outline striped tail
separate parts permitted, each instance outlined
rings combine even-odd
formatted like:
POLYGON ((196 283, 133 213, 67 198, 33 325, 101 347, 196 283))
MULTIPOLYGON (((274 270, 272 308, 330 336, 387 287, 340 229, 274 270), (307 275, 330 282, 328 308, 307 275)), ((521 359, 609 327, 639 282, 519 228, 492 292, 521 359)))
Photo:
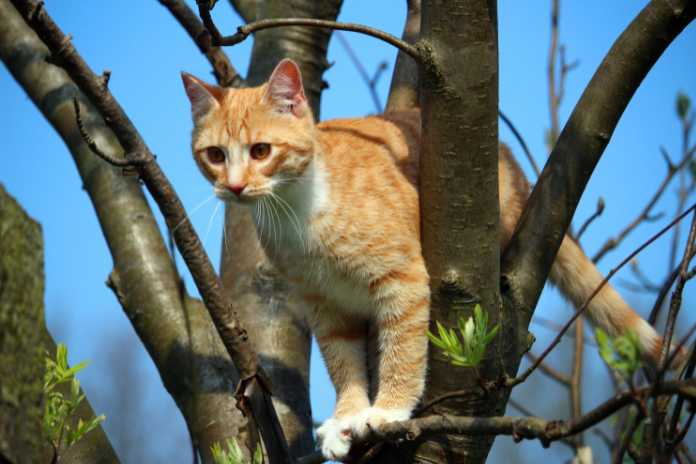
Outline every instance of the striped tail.
MULTIPOLYGON (((584 314, 588 316, 594 324, 613 336, 619 335, 631 330, 637 334, 640 348, 644 360, 654 367, 659 363, 663 342, 662 338, 653 327, 632 309, 611 286, 607 283, 590 302, 584 314)), ((601 283, 604 278, 592 261, 587 257, 575 241, 566 235, 563 240, 550 274, 550 279, 573 304, 576 308, 580 307, 601 283)), ((672 364, 672 368, 683 365, 687 354, 683 349, 672 364)))

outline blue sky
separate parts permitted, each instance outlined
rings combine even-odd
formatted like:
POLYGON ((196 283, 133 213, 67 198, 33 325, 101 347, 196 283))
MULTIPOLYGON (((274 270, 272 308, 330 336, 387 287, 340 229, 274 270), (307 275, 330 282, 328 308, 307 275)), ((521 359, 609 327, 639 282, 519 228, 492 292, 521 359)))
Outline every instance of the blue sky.
MULTIPOLYGON (((115 387, 141 381, 141 401, 128 400, 141 408, 127 417, 138 422, 131 427, 159 427, 158 441, 131 434, 130 443, 116 443, 124 462, 132 462, 124 452, 128 445, 151 450, 151 462, 189 462, 183 421, 114 297, 104 284, 112 263, 93 210, 65 146, 5 69, 0 72, 0 99, 6 111, 0 112, 5 165, 0 171, 0 182, 44 228, 46 265, 46 310, 49 327, 57 340, 67 342, 72 362, 89 358, 91 365, 80 377, 97 412, 107 414, 106 430, 114 437, 130 426, 117 418, 132 405, 113 402, 115 387), (126 374, 116 377, 110 366, 117 359, 128 359, 126 374)), ((168 12, 155 0, 83 2, 48 0, 46 8, 63 30, 72 34, 75 45, 95 71, 112 70, 110 88, 146 140, 190 212, 210 195, 210 187, 198 172, 189 153, 190 113, 178 72, 185 70, 212 82, 209 65, 168 12)), ((680 149, 680 127, 674 114, 675 93, 682 90, 696 100, 696 27, 692 24, 670 47, 640 87, 621 120, 575 215, 581 221, 593 212, 599 195, 606 199, 606 210, 583 238, 583 246, 592 254, 610 234, 615 234, 637 214, 664 175, 666 166, 658 150, 662 144, 676 160, 680 149)), ((550 2, 499 1, 500 72, 500 105, 521 131, 539 163, 545 159, 544 130, 548 125, 546 72, 550 2)), ((566 44, 568 60, 579 60, 579 66, 568 76, 561 118, 564 122, 612 42, 647 2, 641 1, 589 1, 561 3, 561 42, 566 44)), ((329 51, 330 68, 324 75, 330 86, 323 94, 322 119, 375 112, 369 93, 338 40, 332 40, 329 51)), ((340 20, 367 24, 400 35, 406 6, 402 0, 364 1, 345 1, 340 20)), ((533 403, 535 413, 553 418, 567 415, 566 396, 541 375, 536 375, 514 394, 533 403), (535 403, 540 388, 549 393, 535 403)), ((377 40, 354 34, 345 34, 370 73, 385 59, 390 66, 378 86, 384 102, 396 51, 377 40)), ((600 264, 605 272, 666 223, 674 210, 676 196, 672 187, 656 207, 667 214, 656 222, 642 225, 600 264)), ((222 221, 221 207, 210 223, 216 200, 208 201, 191 216, 214 263, 219 263, 222 221)), ((312 401, 316 419, 322 420, 332 413, 333 391, 316 351, 312 363, 312 401)), ((585 375, 593 386, 585 391, 585 409, 608 397, 606 374, 595 351, 588 348, 585 375)), ((669 240, 663 239, 639 257, 643 272, 657 281, 666 273, 669 240)), ((537 315, 563 323, 570 315, 568 307, 551 291, 544 296, 537 315)), ((221 1, 214 14, 221 30, 233 31, 241 20, 221 1)), ((245 73, 252 41, 247 41, 227 51, 238 70, 245 73)), ((645 314, 651 305, 651 296, 619 289, 629 302, 645 314)), ((522 444, 514 459, 530 463, 542 452, 537 444, 522 444)), ((538 353, 553 334, 534 323, 538 353)), ((560 369, 568 366, 571 355, 561 350, 551 358, 560 369)), ((510 440, 502 439, 490 461, 502 460, 510 440)), ((501 124, 501 140, 508 141, 516 154, 521 151, 511 135, 501 124)), ((681 316, 679 323, 683 332, 695 319, 693 312, 681 316)), ((553 445, 559 459, 570 457, 563 445, 553 445)), ((614 280, 631 280, 631 272, 621 272, 614 280)), ((694 301, 687 290, 685 314, 694 301)), ((528 164, 521 158, 522 167, 529 173, 528 164)))

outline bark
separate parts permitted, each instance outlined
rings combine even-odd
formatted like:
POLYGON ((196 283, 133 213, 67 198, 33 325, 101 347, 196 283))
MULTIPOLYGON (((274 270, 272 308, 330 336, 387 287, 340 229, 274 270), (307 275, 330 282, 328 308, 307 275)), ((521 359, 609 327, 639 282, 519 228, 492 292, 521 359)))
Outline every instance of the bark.
MULTIPOLYGON (((288 287, 269 263, 259 243, 247 209, 230 203, 226 208, 226 234, 221 267, 221 276, 225 287, 235 301, 239 302, 240 316, 260 357, 262 365, 271 382, 275 406, 293 456, 308 455, 313 449, 312 420, 309 398, 309 368, 311 335, 295 301, 288 301, 288 287)), ((294 60, 301 66, 305 88, 316 118, 319 114, 320 95, 324 86, 321 76, 328 66, 326 54, 331 31, 316 28, 288 27, 261 31, 255 35, 252 56, 247 81, 248 85, 259 85, 266 80, 277 63, 285 56, 294 60)), ((342 2, 337 0, 319 2, 270 0, 258 6, 256 19, 276 17, 306 17, 335 20, 342 2)))
MULTIPOLYGON (((497 15, 496 1, 466 0, 447 2, 423 0, 420 47, 425 55, 420 77, 420 87, 423 121, 420 190, 422 245, 431 280, 432 303, 431 318, 453 328, 460 316, 469 316, 477 302, 488 313, 492 325, 505 319, 499 293, 499 266, 500 260, 498 182, 498 74, 497 15)), ((498 378, 504 372, 512 351, 517 350, 512 327, 505 326, 488 349, 487 358, 478 369, 454 368, 437 349, 430 349, 428 376, 424 402, 454 390, 466 390, 469 394, 434 406, 434 413, 479 416, 501 415, 505 408, 506 394, 500 391, 482 392, 479 382, 498 378)), ((415 455, 415 462, 484 462, 493 441, 493 436, 480 437, 447 435, 418 445, 415 455)))
MULTIPOLYGON (((42 430, 43 402, 43 382, 46 355, 55 353, 55 344, 45 327, 43 300, 44 296, 44 276, 43 239, 40 225, 30 218, 0 184, 0 380, 0 461, 17 463, 28 462, 49 462, 53 455, 53 449, 42 430)), ((119 460, 100 425, 61 455, 61 463, 115 463, 119 460)), ((84 399, 76 414, 85 421, 96 416, 88 401, 84 399)))
POLYGON ((688 0, 671 1, 665 0, 653 0, 641 12, 615 42, 588 85, 565 126, 533 191, 513 237, 503 257, 502 269, 508 289, 507 294, 523 316, 522 323, 528 324, 558 249, 586 185, 627 105, 643 79, 667 47, 696 15, 696 3, 688 0))
MULTIPOLYGON (((407 110, 419 106, 418 89, 418 75, 419 71, 418 64, 415 60, 404 52, 400 51, 397 56, 386 107, 387 111, 407 110)), ((402 39, 411 44, 415 44, 419 38, 420 34, 421 20, 421 0, 408 0, 408 9, 402 39)))
POLYGON ((114 262, 114 269, 109 279, 125 311, 156 365, 166 387, 183 413, 194 441, 207 459, 211 443, 235 436, 245 422, 236 408, 232 393, 238 377, 207 313, 200 304, 185 297, 181 284, 156 223, 136 178, 123 176, 120 171, 97 158, 83 142, 76 126, 72 102, 74 95, 81 101, 83 119, 88 129, 104 151, 118 156, 124 151, 98 114, 63 70, 49 63, 49 52, 7 0, 0 0, 0 57, 18 82, 63 139, 71 153, 94 206, 114 262))

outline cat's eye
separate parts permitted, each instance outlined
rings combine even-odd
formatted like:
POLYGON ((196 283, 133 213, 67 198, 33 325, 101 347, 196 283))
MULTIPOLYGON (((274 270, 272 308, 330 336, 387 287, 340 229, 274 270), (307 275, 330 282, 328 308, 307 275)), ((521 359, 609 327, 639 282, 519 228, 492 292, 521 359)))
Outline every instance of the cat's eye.
POLYGON ((225 155, 221 148, 215 147, 207 147, 206 150, 206 156, 208 160, 211 164, 219 164, 225 162, 225 155))
POLYGON ((250 149, 250 155, 252 159, 257 160, 261 160, 265 158, 270 155, 271 151, 271 145, 267 143, 257 143, 252 145, 250 149))

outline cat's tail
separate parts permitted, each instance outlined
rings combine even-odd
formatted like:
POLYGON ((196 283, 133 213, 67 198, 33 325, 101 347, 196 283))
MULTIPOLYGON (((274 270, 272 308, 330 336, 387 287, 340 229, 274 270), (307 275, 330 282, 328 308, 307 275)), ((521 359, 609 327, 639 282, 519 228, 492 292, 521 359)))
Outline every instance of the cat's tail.
MULTIPOLYGON (((652 326, 633 310, 608 283, 593 297, 584 313, 588 316, 594 324, 600 327, 610 335, 614 336, 632 331, 637 335, 642 356, 653 367, 657 365, 660 359, 663 345, 663 339, 652 326)), ((573 303, 576 308, 580 308, 601 283, 604 278, 595 265, 584 253, 575 241, 566 235, 563 240, 550 274, 551 281, 558 286, 562 293, 573 303)), ((682 366, 686 359, 686 350, 681 350, 672 364, 673 368, 682 366)))

